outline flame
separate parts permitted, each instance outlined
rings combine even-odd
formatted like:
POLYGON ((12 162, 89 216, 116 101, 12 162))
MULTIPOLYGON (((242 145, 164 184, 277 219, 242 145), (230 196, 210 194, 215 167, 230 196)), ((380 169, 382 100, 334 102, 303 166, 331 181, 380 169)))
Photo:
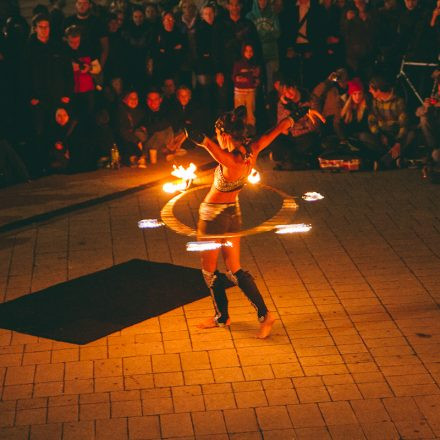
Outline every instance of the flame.
POLYGON ((255 184, 260 182, 261 178, 260 174, 257 170, 253 169, 252 168, 251 172, 248 177, 248 182, 252 184, 255 184))
POLYGON ((174 176, 183 179, 178 183, 165 183, 163 186, 163 191, 171 194, 180 191, 182 192, 189 188, 191 184, 193 179, 197 177, 195 173, 197 168, 195 164, 190 163, 189 168, 184 168, 181 164, 178 168, 176 165, 173 165, 174 170, 170 173, 174 176))
POLYGON ((320 200, 324 198, 320 193, 314 192, 307 192, 301 197, 306 201, 315 201, 320 200))
POLYGON ((172 175, 176 177, 180 178, 184 180, 193 180, 197 177, 195 173, 197 169, 196 165, 194 163, 190 163, 189 167, 185 168, 181 165, 178 166, 180 167, 176 167, 176 165, 173 165, 174 171, 171 172, 172 175))
POLYGON ((176 184, 172 183, 165 183, 163 186, 163 190, 166 192, 171 194, 176 192, 179 191, 184 191, 187 189, 188 185, 189 184, 185 181, 182 181, 176 184))
POLYGON ((155 228, 160 227, 164 225, 164 223, 156 219, 143 219, 138 222, 138 227, 141 228, 155 228))
POLYGON ((301 223, 299 224, 277 225, 275 228, 275 232, 278 234, 297 233, 306 232, 311 231, 309 230, 313 227, 309 224, 305 224, 301 223))
POLYGON ((198 241, 196 242, 188 242, 186 245, 186 250, 189 251, 202 251, 218 249, 222 247, 223 246, 228 247, 232 247, 232 243, 229 241, 222 243, 214 241, 198 241))

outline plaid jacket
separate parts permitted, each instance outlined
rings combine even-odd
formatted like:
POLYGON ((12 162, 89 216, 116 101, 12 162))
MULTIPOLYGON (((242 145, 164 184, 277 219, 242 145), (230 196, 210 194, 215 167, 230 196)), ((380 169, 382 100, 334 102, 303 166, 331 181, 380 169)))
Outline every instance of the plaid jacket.
POLYGON ((402 140, 407 133, 408 127, 408 116, 405 103, 403 99, 394 95, 387 101, 381 101, 373 99, 371 111, 368 117, 368 122, 371 133, 376 134, 380 133, 391 134, 396 137, 396 140, 402 140))

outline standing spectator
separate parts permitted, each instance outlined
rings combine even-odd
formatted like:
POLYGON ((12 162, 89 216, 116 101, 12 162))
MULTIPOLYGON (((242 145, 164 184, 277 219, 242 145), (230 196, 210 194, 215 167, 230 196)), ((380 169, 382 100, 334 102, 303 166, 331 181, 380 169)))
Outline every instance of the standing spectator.
POLYGON ((195 77, 193 77, 194 68, 196 57, 196 36, 197 13, 197 9, 193 1, 194 0, 180 0, 180 6, 181 14, 179 18, 178 26, 184 35, 187 42, 187 51, 185 59, 182 65, 181 83, 191 87, 195 87, 195 77))
POLYGON ((115 13, 110 13, 107 18, 107 25, 109 44, 109 51, 104 76, 105 83, 108 85, 111 80, 116 78, 123 79, 127 78, 127 64, 125 43, 122 37, 120 24, 115 13))
POLYGON ((214 107, 214 116, 217 117, 221 114, 229 110, 233 105, 230 87, 229 86, 229 81, 226 81, 223 72, 217 72, 215 76, 213 95, 214 107))
POLYGON ((50 8, 50 14, 51 30, 52 38, 55 38, 58 42, 63 37, 64 33, 63 25, 65 20, 65 16, 63 10, 66 5, 66 0, 49 0, 50 8))
POLYGON ((92 52, 90 48, 82 44, 82 37, 80 27, 73 25, 66 29, 65 33, 67 41, 67 53, 72 64, 74 79, 74 92, 72 105, 76 113, 77 118, 85 125, 89 122, 95 107, 95 84, 93 76, 99 74, 101 70, 97 55, 92 52))
POLYGON ((152 43, 153 34, 150 32, 150 28, 145 22, 144 10, 140 7, 134 7, 131 14, 131 19, 122 31, 122 35, 126 43, 127 54, 125 58, 127 65, 128 83, 132 84, 137 90, 141 90, 146 78, 147 72, 147 61, 152 43))
POLYGON ((370 70, 373 62, 376 47, 375 38, 375 24, 372 16, 367 7, 366 0, 354 0, 354 7, 349 8, 342 19, 341 26, 341 33, 344 40, 346 63, 351 72, 351 76, 359 76, 363 78, 371 76, 370 70))
POLYGON ((257 30, 262 48, 262 57, 265 67, 266 92, 271 90, 273 83, 273 75, 279 68, 279 58, 278 39, 280 35, 280 31, 278 17, 274 12, 270 0, 253 0, 253 3, 251 12, 247 14, 247 18, 253 22, 257 30))
POLYGON ((54 110, 60 103, 68 104, 73 91, 73 76, 72 67, 69 60, 64 54, 61 47, 50 39, 50 25, 49 16, 41 14, 34 18, 33 25, 35 32, 31 37, 26 48, 23 59, 23 77, 22 82, 25 99, 30 106, 35 145, 35 159, 34 163, 37 174, 47 168, 49 152, 45 143, 46 128, 53 116, 54 110))
POLYGON ((322 5, 325 10, 325 15, 326 19, 325 26, 325 43, 326 51, 325 55, 327 71, 334 71, 339 66, 344 64, 344 58, 342 41, 340 31, 341 16, 343 15, 341 8, 332 0, 323 0, 322 5))
POLYGON ((90 0, 77 0, 75 4, 76 10, 76 14, 71 16, 66 19, 64 26, 65 29, 72 25, 76 25, 80 27, 84 45, 88 46, 92 52, 98 54, 100 64, 103 69, 105 65, 108 55, 108 35, 104 23, 99 18, 92 14, 91 4, 90 0))
POLYGON ((165 12, 162 17, 162 27, 159 31, 157 39, 157 44, 155 57, 153 62, 156 80, 159 84, 166 78, 175 78, 176 81, 179 76, 180 69, 186 55, 187 43, 184 34, 175 25, 175 18, 172 12, 165 12))
POLYGON ((212 85, 214 76, 218 69, 219 60, 218 60, 220 48, 219 31, 219 27, 215 17, 215 8, 211 3, 203 6, 200 13, 201 18, 196 25, 195 37, 196 49, 195 71, 197 82, 200 92, 202 102, 206 109, 210 109, 209 103, 211 99, 210 93, 212 89, 212 85))
POLYGON ((319 75, 320 69, 317 67, 320 65, 325 47, 325 18, 323 9, 316 0, 298 0, 298 2, 285 0, 280 17, 281 36, 280 41, 281 67, 287 77, 295 77, 302 87, 311 88, 320 80, 319 75))
POLYGON ((405 157, 410 144, 414 137, 414 133, 408 130, 408 116, 404 100, 395 94, 392 84, 385 76, 377 75, 370 80, 369 91, 373 97, 372 108, 368 118, 369 128, 372 135, 371 142, 377 150, 382 152, 382 157, 377 165, 382 168, 391 168, 395 166, 400 167, 402 164, 401 159, 405 157))
POLYGON ((260 68, 255 61, 253 45, 244 43, 242 53, 242 58, 234 63, 233 72, 232 76, 234 85, 234 108, 245 105, 247 114, 245 121, 249 128, 255 132, 255 106, 256 90, 260 83, 260 68))
POLYGON ((234 62, 240 59, 242 55, 242 47, 244 43, 249 43, 253 45, 254 49, 254 55, 259 63, 261 59, 261 47, 257 31, 253 23, 246 18, 242 17, 242 0, 228 0, 227 8, 228 10, 228 16, 223 20, 221 38, 223 49, 221 60, 221 67, 225 76, 226 81, 231 82, 231 78, 234 62))

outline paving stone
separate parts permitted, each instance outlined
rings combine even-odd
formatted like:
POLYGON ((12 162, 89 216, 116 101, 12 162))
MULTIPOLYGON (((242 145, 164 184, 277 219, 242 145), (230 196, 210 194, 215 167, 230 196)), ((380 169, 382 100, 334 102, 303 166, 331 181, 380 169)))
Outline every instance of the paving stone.
POLYGON ((31 425, 30 440, 61 440, 62 436, 62 424, 46 424, 40 425, 31 425))
POLYGON ((224 419, 221 411, 206 411, 204 412, 194 412, 191 414, 194 427, 194 431, 197 436, 206 435, 210 435, 222 433, 226 433, 226 428, 224 419))
POLYGON ((260 427, 263 431, 267 430, 280 429, 287 429, 292 428, 292 424, 289 417, 287 410, 285 406, 275 406, 271 407, 260 407, 255 409, 258 421, 260 427))
POLYGON ((164 438, 173 437, 193 436, 193 427, 191 418, 190 414, 186 413, 182 413, 180 414, 169 414, 161 415, 160 418, 161 433, 164 438))
POLYGON ((128 418, 128 424, 129 440, 136 440, 157 439, 161 438, 160 425, 158 416, 144 416, 142 417, 132 417, 128 418))

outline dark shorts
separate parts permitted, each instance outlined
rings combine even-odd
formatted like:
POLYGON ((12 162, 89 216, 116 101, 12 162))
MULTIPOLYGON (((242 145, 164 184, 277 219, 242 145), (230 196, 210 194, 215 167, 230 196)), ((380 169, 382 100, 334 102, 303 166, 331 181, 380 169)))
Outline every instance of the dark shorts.
POLYGON ((204 235, 215 234, 223 234, 231 232, 240 232, 242 224, 240 208, 238 202, 230 203, 209 203, 203 202, 200 206, 199 210, 198 233, 204 235))

